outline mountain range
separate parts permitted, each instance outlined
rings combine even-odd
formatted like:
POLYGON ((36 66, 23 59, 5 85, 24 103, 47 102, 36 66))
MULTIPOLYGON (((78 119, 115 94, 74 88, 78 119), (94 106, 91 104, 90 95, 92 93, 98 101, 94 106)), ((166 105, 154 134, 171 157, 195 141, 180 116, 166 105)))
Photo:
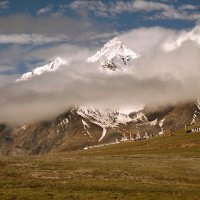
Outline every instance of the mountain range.
MULTIPOLYGON (((18 127, 11 127, 6 124, 0 124, 0 153, 4 155, 13 154, 11 155, 24 154, 40 154, 52 152, 67 151, 86 148, 89 146, 115 142, 120 141, 137 139, 151 137, 164 134, 171 134, 176 130, 184 128, 187 125, 198 124, 200 119, 200 101, 188 103, 179 105, 163 107, 156 111, 152 111, 147 104, 142 110, 125 113, 118 110, 110 110, 101 108, 89 107, 78 105, 69 109, 58 116, 50 120, 27 124, 22 125, 18 127)), ((122 43, 118 38, 114 38, 103 46, 96 54, 88 58, 86 61, 96 63, 106 73, 118 71, 124 72, 130 65, 134 64, 135 59, 139 59, 141 57, 122 43)), ((64 59, 58 57, 46 65, 38 67, 31 71, 24 74, 18 79, 16 80, 17 82, 30 80, 45 73, 52 73, 67 63, 64 59)))

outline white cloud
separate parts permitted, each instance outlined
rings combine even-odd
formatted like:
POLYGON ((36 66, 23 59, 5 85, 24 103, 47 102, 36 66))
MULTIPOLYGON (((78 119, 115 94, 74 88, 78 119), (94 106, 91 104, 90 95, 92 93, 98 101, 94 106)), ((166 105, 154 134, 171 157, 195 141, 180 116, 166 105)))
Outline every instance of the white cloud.
POLYGON ((9 75, 11 74, 8 75, 4 74, 0 74, 0 87, 2 88, 6 86, 7 85, 11 84, 15 81, 18 76, 19 75, 13 74, 9 75))
MULTIPOLYGON (((149 1, 144 0, 122 1, 116 1, 109 3, 105 3, 102 1, 88 1, 82 0, 84 1, 76 0, 78 1, 74 1, 68 6, 72 9, 79 11, 79 9, 82 9, 94 12, 95 16, 108 17, 113 17, 119 14, 126 12, 132 13, 136 12, 145 12, 156 11, 156 13, 152 15, 149 19, 170 19, 191 20, 198 20, 200 19, 200 15, 198 12, 199 7, 189 4, 184 4, 177 8, 176 8, 168 2, 162 3, 163 2, 149 1)), ((142 14, 145 15, 144 13, 142 14)))
POLYGON ((21 13, 23 14, 4 15, 0 16, 0 32, 6 34, 45 34, 49 35, 62 34, 67 34, 67 36, 72 38, 75 39, 79 37, 81 35, 91 31, 98 30, 99 30, 96 24, 93 24, 91 20, 87 18, 88 19, 78 18, 73 18, 66 15, 62 15, 61 13, 53 13, 49 15, 40 15, 34 16, 28 15, 21 13))
POLYGON ((200 8, 200 6, 196 6, 189 4, 185 4, 183 5, 182 5, 178 8, 181 10, 196 10, 200 8))
POLYGON ((78 11, 79 9, 83 9, 91 11, 93 11, 95 15, 100 16, 108 17, 109 16, 108 12, 109 6, 109 4, 106 4, 101 1, 87 1, 85 0, 81 1, 77 0, 79 1, 73 1, 69 6, 70 8, 78 11))
POLYGON ((176 31, 173 30, 160 27, 152 27, 148 28, 142 28, 134 29, 122 34, 119 36, 122 41, 131 49, 132 49, 136 52, 141 55, 145 55, 151 53, 149 52, 153 52, 155 48, 161 48, 163 41, 169 40, 167 39, 170 38, 175 38, 176 34, 177 34, 176 31))
POLYGON ((52 5, 49 5, 49 6, 42 8, 37 11, 37 15, 47 14, 47 13, 51 12, 52 8, 52 5))
POLYGON ((96 22, 87 17, 83 18, 74 18, 58 13, 52 13, 49 15, 45 15, 33 16, 21 14, 12 15, 0 16, 0 44, 12 43, 13 44, 44 44, 58 42, 72 42, 87 43, 87 45, 91 45, 91 43, 99 43, 108 38, 109 39, 117 34, 117 32, 112 32, 108 24, 107 27, 101 26, 96 22))
POLYGON ((170 20, 174 19, 187 20, 187 21, 189 20, 193 20, 198 21, 200 18, 200 16, 199 12, 188 12, 185 10, 180 9, 176 9, 172 7, 168 9, 163 11, 164 12, 158 13, 154 16, 153 15, 152 19, 172 19, 170 20))
POLYGON ((142 1, 144 0, 129 1, 123 2, 125 1, 118 1, 110 3, 105 3, 101 1, 88 1, 82 0, 84 1, 77 0, 79 1, 74 1, 70 4, 70 8, 74 9, 75 10, 83 9, 91 11, 93 11, 95 15, 100 16, 107 17, 111 16, 115 16, 116 14, 120 14, 124 12, 128 12, 145 11, 149 11, 164 10, 168 8, 169 6, 165 4, 156 2, 142 1))
POLYGON ((15 67, 11 66, 0 66, 0 73, 10 72, 15 70, 15 67))
POLYGON ((115 14, 125 12, 129 12, 144 11, 148 12, 149 11, 156 11, 165 10, 169 8, 170 7, 166 4, 157 2, 149 1, 139 0, 135 0, 137 1, 126 1, 128 2, 120 1, 116 1, 116 3, 111 5, 111 13, 115 14))
POLYGON ((15 44, 42 44, 55 42, 66 41, 68 39, 66 35, 62 35, 60 34, 53 36, 44 35, 40 34, 0 34, 0 44, 14 43, 15 44))
POLYGON ((188 41, 192 41, 198 43, 196 44, 200 45, 200 26, 198 26, 191 30, 192 31, 186 32, 184 31, 177 36, 176 39, 172 39, 172 41, 166 41, 164 45, 163 44, 163 48, 167 51, 171 51, 176 49, 182 46, 184 42, 188 41))

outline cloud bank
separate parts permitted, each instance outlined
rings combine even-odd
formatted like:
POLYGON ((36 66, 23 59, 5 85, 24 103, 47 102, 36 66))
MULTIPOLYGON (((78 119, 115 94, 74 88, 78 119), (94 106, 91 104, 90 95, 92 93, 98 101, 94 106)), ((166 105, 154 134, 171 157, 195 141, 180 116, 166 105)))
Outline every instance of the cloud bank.
MULTIPOLYGON (((167 19, 192 20, 199 20, 200 18, 199 9, 200 7, 189 4, 184 4, 178 7, 173 6, 172 4, 166 1, 167 2, 163 2, 149 1, 143 0, 121 1, 117 1, 109 3, 106 3, 102 1, 96 1, 76 0, 78 1, 74 1, 67 7, 69 7, 74 10, 78 10, 83 9, 92 12, 97 16, 105 17, 110 18, 115 17, 120 14, 125 13, 145 12, 146 13, 151 12, 155 12, 151 18, 152 20, 159 19, 167 19), (189 12, 192 11, 193 13, 189 12)), ((148 19, 150 19, 149 16, 148 19)))
MULTIPOLYGON (((129 66, 127 72, 123 73, 116 72, 111 75, 101 72, 98 68, 98 64, 90 64, 86 62, 86 58, 94 54, 96 50, 90 50, 93 48, 85 48, 78 46, 69 46, 69 53, 72 48, 71 54, 66 54, 64 58, 70 62, 67 66, 63 65, 58 72, 44 74, 29 81, 9 84, 0 89, 1 94, 0 101, 0 122, 13 125, 26 123, 49 119, 76 105, 95 106, 115 109, 126 106, 146 104, 156 107, 192 101, 200 97, 200 80, 199 76, 200 66, 200 47, 196 40, 187 39, 175 48, 166 50, 165 45, 172 42, 176 43, 178 38, 184 34, 184 32, 175 31, 158 27, 154 28, 143 28, 130 31, 119 36, 126 45, 140 55, 140 59, 136 60, 133 66, 129 66)), ((62 48, 57 50, 57 54, 64 53, 62 48)), ((35 57, 42 54, 35 52, 35 57)), ((48 51, 43 55, 48 56, 48 51)), ((52 48, 52 53, 56 50, 52 48)), ((185 33, 188 34, 191 30, 185 33)))

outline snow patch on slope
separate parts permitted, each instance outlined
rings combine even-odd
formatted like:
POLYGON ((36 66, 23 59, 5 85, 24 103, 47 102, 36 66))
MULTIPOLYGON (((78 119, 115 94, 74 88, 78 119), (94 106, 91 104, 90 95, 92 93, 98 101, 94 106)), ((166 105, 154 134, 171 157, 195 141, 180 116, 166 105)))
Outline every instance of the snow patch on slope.
POLYGON ((83 107, 79 107, 77 110, 77 114, 78 114, 84 118, 89 120, 91 122, 99 126, 103 129, 101 138, 98 140, 100 141, 103 139, 106 134, 107 127, 108 128, 114 128, 121 124, 125 124, 131 121, 134 121, 128 115, 114 111, 109 110, 105 109, 106 110, 92 107, 92 108, 83 107))
POLYGON ((164 134, 163 125, 165 119, 162 119, 159 123, 159 125, 161 129, 161 131, 159 132, 159 136, 160 135, 164 134))
POLYGON ((194 112, 193 117, 191 123, 191 125, 196 123, 196 120, 195 120, 197 116, 194 112))
POLYGON ((155 126, 157 123, 157 119, 154 120, 148 123, 152 126, 155 126))
POLYGON ((106 133, 106 131, 107 131, 105 127, 102 127, 103 129, 102 135, 100 139, 98 140, 100 141, 105 137, 106 133))
POLYGON ((90 137, 92 137, 89 131, 87 130, 91 127, 82 119, 82 123, 85 130, 90 137))

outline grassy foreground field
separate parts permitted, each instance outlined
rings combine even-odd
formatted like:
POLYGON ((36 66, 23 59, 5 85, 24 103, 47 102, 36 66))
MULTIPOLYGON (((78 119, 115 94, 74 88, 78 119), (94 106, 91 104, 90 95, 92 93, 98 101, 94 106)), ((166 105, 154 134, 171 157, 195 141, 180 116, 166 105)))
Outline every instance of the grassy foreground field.
POLYGON ((35 199, 81 199, 86 200, 93 199, 97 200, 124 199, 138 200, 143 199, 158 199, 175 200, 177 199, 200 200, 200 133, 190 134, 177 133, 175 136, 165 136, 153 138, 145 141, 130 142, 118 144, 110 146, 87 150, 41 156, 32 156, 0 157, 0 199, 4 200, 7 199, 35 199))

